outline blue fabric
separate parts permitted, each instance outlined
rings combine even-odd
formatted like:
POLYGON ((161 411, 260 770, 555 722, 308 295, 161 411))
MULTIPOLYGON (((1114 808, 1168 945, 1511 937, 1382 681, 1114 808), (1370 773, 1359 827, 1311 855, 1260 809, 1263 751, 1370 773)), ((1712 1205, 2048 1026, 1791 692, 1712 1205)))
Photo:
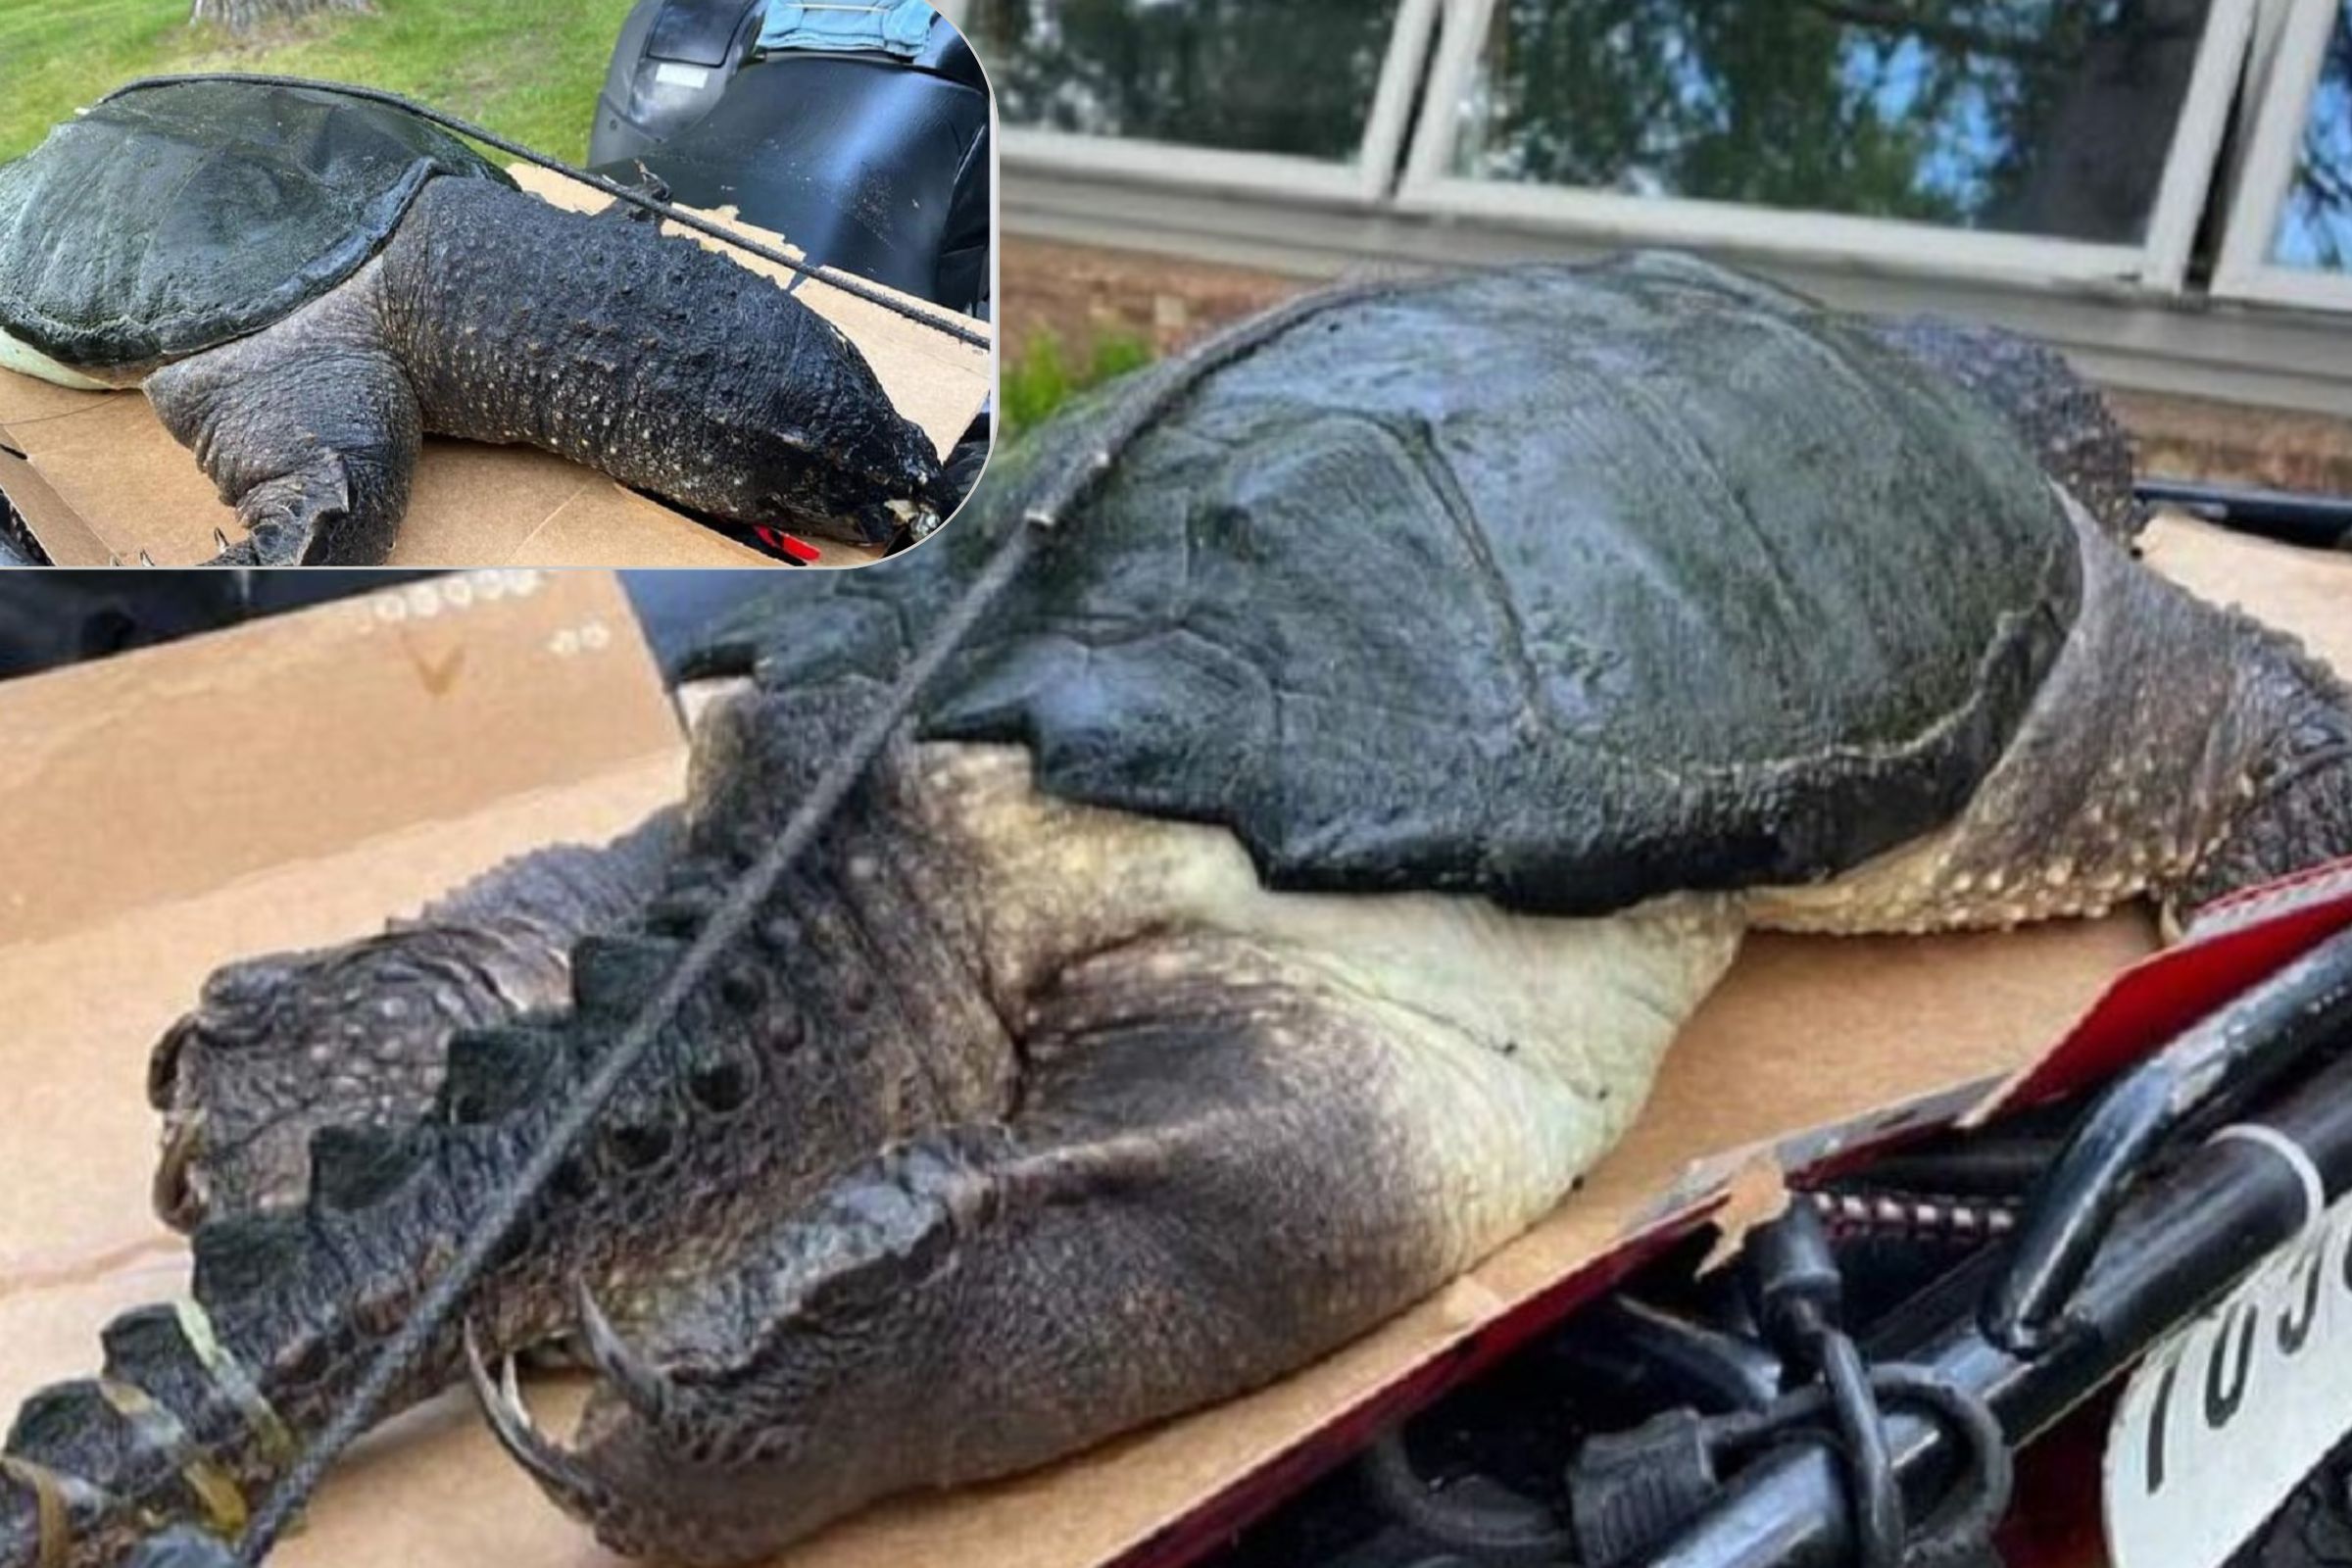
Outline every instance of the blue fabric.
POLYGON ((906 0, 851 8, 851 0, 840 0, 841 9, 800 4, 771 3, 765 15, 759 43, 762 49, 883 50, 908 58, 919 55, 938 14, 922 0, 906 0))

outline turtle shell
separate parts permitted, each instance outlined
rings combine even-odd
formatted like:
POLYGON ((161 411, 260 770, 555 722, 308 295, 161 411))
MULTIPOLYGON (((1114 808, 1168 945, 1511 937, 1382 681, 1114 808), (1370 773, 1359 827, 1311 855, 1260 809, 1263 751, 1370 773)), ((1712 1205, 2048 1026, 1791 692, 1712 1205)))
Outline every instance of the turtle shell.
POLYGON ((0 168, 0 329, 69 367, 87 370, 137 368, 184 357, 264 327, 348 278, 383 245, 424 181, 438 174, 506 180, 502 172, 433 123, 400 109, 321 90, 207 79, 129 88, 56 128, 31 154, 0 168))
POLYGON ((2062 503, 2034 460, 1990 412, 1853 320, 1689 258, 1642 256, 1591 267, 1518 269, 1341 295, 1213 370, 1175 363, 1054 421, 990 474, 967 514, 910 559, 799 592, 761 661, 766 681, 789 684, 890 669, 1056 476, 1085 469, 1133 399, 1174 396, 1060 524, 920 710, 925 736, 1029 745, 1046 790, 1080 801, 1231 827, 1274 887, 1472 892, 1523 909, 1596 913, 1671 890, 1816 880, 1946 821, 1997 758, 2072 624, 2081 596, 2078 546, 2062 503))

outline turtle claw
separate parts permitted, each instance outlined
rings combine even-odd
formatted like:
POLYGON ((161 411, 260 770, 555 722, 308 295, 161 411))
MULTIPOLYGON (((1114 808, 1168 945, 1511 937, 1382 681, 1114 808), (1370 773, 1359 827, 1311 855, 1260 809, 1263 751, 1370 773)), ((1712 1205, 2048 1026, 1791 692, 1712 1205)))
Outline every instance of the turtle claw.
POLYGON ((253 521, 244 549, 251 551, 251 564, 261 565, 297 565, 311 564, 315 536, 340 523, 344 515, 340 510, 314 513, 299 505, 253 521))
POLYGON ((217 556, 205 564, 209 566, 245 567, 257 566, 270 564, 264 560, 252 537, 230 543, 221 532, 216 529, 216 537, 221 548, 217 556))
POLYGON ((499 1379, 492 1380, 473 1324, 468 1320, 464 1331, 464 1345, 469 1384, 502 1448, 538 1483, 548 1496, 572 1517, 593 1525, 599 1516, 603 1489, 570 1452, 541 1432, 522 1397, 514 1355, 504 1356, 499 1379))
POLYGON ((673 1384, 667 1376, 648 1362, 620 1337, 584 1280, 577 1289, 577 1309, 588 1356, 607 1384, 645 1419, 659 1427, 667 1426, 675 1404, 673 1384))

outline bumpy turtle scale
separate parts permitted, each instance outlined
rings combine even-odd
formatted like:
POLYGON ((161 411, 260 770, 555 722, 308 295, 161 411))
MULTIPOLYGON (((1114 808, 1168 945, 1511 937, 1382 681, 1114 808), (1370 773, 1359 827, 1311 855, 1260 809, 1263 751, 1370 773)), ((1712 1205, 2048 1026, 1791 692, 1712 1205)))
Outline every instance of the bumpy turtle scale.
POLYGON ((449 1041, 458 1031, 559 1005, 568 997, 570 949, 582 936, 622 923, 655 897, 677 850, 678 824, 666 811, 606 847, 552 845, 486 872, 374 937, 317 952, 270 954, 225 965, 209 976, 198 1004, 160 1039, 149 1062, 149 1098, 166 1119, 165 1152, 155 1182, 156 1210, 174 1229, 190 1230, 207 1218, 298 1208, 308 1194, 308 1141, 323 1126, 365 1133, 405 1126, 428 1111, 440 1090, 449 1041))
POLYGON ((937 453, 923 432, 899 415, 854 344, 784 290, 700 246, 616 215, 570 215, 522 192, 460 142, 406 110, 316 89, 218 80, 134 86, 107 99, 0 171, 0 365, 74 385, 143 386, 165 424, 196 457, 250 531, 225 559, 260 564, 370 564, 391 551, 423 433, 541 446, 674 502, 724 517, 869 544, 933 521, 949 504, 937 453))
MULTIPOLYGON (((880 1497, 1014 1473, 1296 1370, 1425 1297, 1549 1211, 1633 1121, 1662 1054, 1756 926, 1849 932, 2005 925, 2151 896, 2180 908, 2352 851, 2352 695, 2289 642, 2161 582, 2053 478, 2116 472, 2117 432, 2031 355, 1951 381, 1889 333, 1688 260, 1649 258, 1355 289, 1302 305, 1067 412, 990 480, 970 521, 877 572, 788 580, 693 662, 713 698, 697 729, 681 830, 632 913, 591 915, 569 953, 565 999, 458 1028, 427 1114, 316 1131, 298 1210, 214 1214, 195 1231, 194 1309, 128 1312, 106 1330, 106 1373, 27 1399, 0 1474, 0 1565, 113 1568, 166 1520, 192 1520, 285 1472, 593 1069, 888 691, 888 681, 1005 530, 1059 516, 1007 599, 743 935, 729 938, 617 1102, 399 1400, 420 1399, 469 1372, 499 1438, 552 1497, 621 1552, 698 1563, 748 1563, 880 1497), (600 1384, 567 1442, 539 1430, 498 1363, 569 1334, 600 1384)), ((251 1046, 302 1060, 313 1021, 368 1004, 331 958, 285 972, 251 1046)), ((196 1082, 174 1107, 248 1125, 305 1099, 279 1075, 196 1082)))

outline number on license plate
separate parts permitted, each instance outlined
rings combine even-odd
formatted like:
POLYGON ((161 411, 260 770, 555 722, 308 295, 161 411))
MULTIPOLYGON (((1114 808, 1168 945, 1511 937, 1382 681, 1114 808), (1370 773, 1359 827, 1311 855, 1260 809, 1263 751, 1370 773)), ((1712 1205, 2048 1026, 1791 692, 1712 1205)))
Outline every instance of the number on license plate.
POLYGON ((2175 1333, 2133 1371, 2115 1415, 2105 1455, 2104 1505, 2108 1544, 2115 1568, 2216 1568, 2267 1519, 2352 1428, 2352 1198, 2337 1203, 2312 1235, 2274 1253, 2220 1302, 2175 1333))

